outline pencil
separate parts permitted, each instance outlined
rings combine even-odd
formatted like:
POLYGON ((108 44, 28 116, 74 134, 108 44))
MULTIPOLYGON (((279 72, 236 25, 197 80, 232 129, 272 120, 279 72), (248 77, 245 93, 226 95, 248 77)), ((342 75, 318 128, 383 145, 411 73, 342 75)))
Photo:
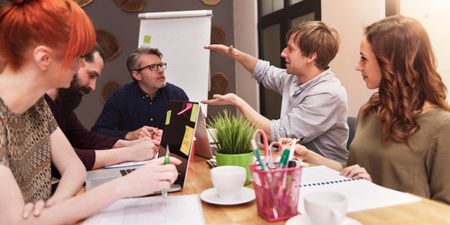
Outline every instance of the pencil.
MULTIPOLYGON (((169 149, 169 145, 167 145, 166 148, 166 152, 164 158, 164 164, 168 164, 169 162, 169 157, 170 153, 169 149)), ((163 189, 162 192, 162 196, 163 198, 167 198, 168 194, 168 190, 167 189, 163 189)))

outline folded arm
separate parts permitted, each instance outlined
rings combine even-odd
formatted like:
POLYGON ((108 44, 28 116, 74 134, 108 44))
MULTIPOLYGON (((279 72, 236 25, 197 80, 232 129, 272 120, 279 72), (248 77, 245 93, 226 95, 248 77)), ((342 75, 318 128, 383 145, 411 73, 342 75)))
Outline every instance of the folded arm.
POLYGON ((2 180, 2 188, 0 192, 0 224, 15 224, 19 225, 26 224, 72 224, 80 220, 88 217, 101 210, 117 200, 123 198, 141 196, 170 187, 170 184, 174 182, 178 175, 175 165, 181 163, 179 160, 171 157, 169 165, 163 165, 163 158, 156 159, 126 176, 114 180, 99 186, 89 191, 76 196, 64 199, 49 207, 44 208, 38 216, 31 216, 26 219, 22 216, 22 211, 25 206, 23 197, 19 188, 10 169, 0 163, 0 180, 2 180))

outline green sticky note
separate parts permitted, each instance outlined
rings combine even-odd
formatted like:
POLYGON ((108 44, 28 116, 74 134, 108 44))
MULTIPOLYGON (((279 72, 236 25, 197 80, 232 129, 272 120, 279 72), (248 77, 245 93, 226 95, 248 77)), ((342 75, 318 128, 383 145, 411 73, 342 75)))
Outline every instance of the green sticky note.
POLYGON ((199 106, 200 108, 199 104, 193 104, 191 114, 190 121, 191 121, 195 123, 197 121, 197 117, 199 112, 199 106))
POLYGON ((150 35, 144 35, 143 42, 146 44, 150 44, 151 42, 151 40, 152 36, 150 35))
POLYGON ((169 110, 168 112, 167 110, 166 116, 165 125, 169 125, 170 124, 171 114, 171 110, 169 110))

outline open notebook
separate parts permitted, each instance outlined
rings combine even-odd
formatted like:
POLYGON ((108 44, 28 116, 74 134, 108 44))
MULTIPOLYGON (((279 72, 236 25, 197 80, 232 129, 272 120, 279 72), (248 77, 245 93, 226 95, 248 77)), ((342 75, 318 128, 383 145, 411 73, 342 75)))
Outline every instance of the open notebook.
POLYGON ((302 168, 300 194, 300 198, 298 208, 299 212, 304 213, 303 195, 304 196, 311 192, 320 191, 331 191, 340 193, 346 196, 348 200, 348 212, 352 212, 370 209, 379 208, 403 204, 416 202, 420 201, 420 197, 410 194, 394 190, 380 186, 364 179, 352 179, 339 175, 339 172, 324 166, 315 166, 302 168))

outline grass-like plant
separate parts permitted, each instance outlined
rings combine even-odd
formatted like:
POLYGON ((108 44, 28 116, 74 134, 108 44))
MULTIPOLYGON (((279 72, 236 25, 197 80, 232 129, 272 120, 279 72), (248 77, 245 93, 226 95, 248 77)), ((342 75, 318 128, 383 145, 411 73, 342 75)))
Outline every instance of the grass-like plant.
POLYGON ((223 114, 220 114, 210 121, 209 125, 208 123, 209 128, 213 128, 216 129, 214 140, 217 144, 217 152, 224 154, 239 154, 252 152, 251 144, 251 140, 256 129, 251 123, 244 118, 240 116, 238 117, 225 110, 223 114))

